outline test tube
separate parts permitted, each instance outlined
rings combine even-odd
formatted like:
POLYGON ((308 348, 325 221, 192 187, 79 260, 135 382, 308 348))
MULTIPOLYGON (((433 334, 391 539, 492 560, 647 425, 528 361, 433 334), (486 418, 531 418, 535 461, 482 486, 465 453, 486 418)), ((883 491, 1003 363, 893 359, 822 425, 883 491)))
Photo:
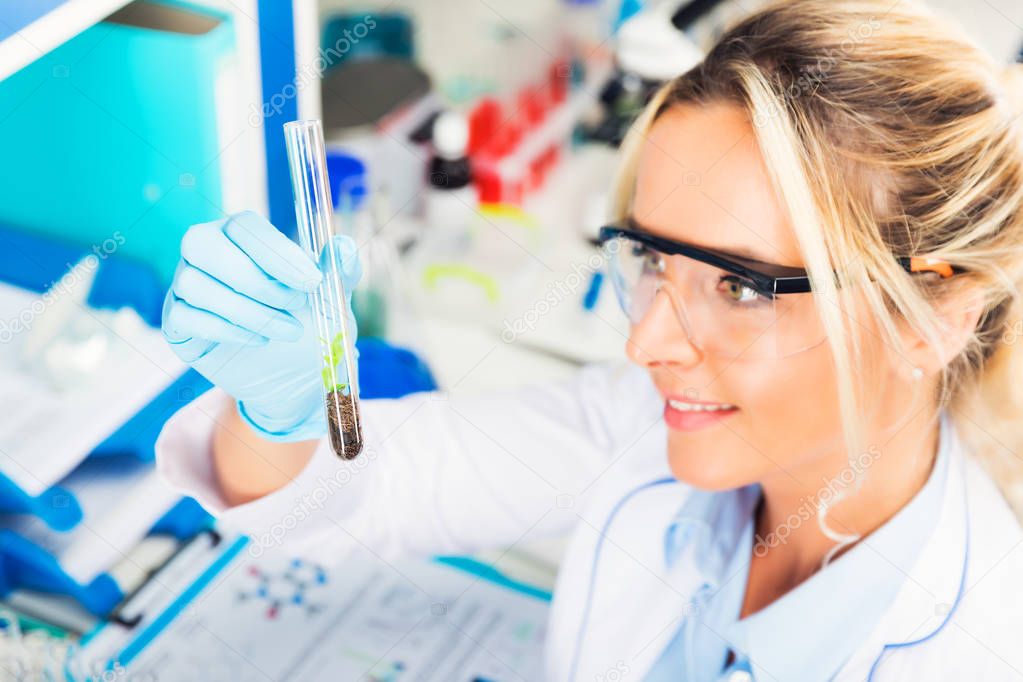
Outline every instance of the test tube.
POLYGON ((295 203, 299 244, 322 270, 323 279, 312 295, 312 308, 320 345, 322 386, 330 446, 339 457, 346 460, 354 459, 363 448, 358 396, 358 378, 355 370, 353 340, 350 334, 345 292, 341 276, 340 255, 333 239, 333 207, 327 173, 322 128, 320 120, 286 122, 284 129, 295 203))

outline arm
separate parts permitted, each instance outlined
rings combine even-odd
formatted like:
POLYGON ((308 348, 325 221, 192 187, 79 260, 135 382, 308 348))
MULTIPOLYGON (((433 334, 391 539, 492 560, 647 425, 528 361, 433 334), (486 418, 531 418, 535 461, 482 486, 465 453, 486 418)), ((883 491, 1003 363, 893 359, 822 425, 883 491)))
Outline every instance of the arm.
POLYGON ((221 494, 226 502, 233 506, 257 499, 279 489, 294 479, 307 465, 317 447, 317 441, 313 440, 294 442, 272 442, 261 437, 239 415, 235 402, 231 401, 224 406, 216 423, 211 443, 211 453, 216 481, 221 494))
MULTIPOLYGON (((165 301, 162 333, 180 358, 217 386, 170 419, 157 443, 157 464, 168 480, 228 523, 234 523, 268 547, 299 540, 326 559, 340 556, 345 544, 384 554, 458 552, 518 542, 529 534, 568 529, 577 521, 575 498, 590 489, 630 445, 659 421, 660 402, 642 369, 587 368, 572 381, 482 396, 413 395, 401 400, 366 401, 361 405, 366 449, 355 461, 339 461, 321 436, 326 431, 321 364, 322 340, 318 338, 308 294, 320 285, 320 266, 258 214, 244 213, 190 228, 182 241, 182 257, 165 301)), ((338 258, 346 292, 352 292, 360 274, 355 242, 339 235, 327 256, 338 258)))
POLYGON ((478 396, 423 393, 396 400, 370 400, 362 403, 367 448, 355 461, 342 463, 321 440, 303 468, 289 481, 264 497, 243 502, 263 484, 277 485, 286 468, 297 465, 304 455, 252 443, 254 450, 270 458, 276 471, 265 476, 259 485, 233 480, 221 489, 216 481, 230 469, 222 462, 237 454, 236 472, 254 466, 237 447, 214 453, 217 441, 231 439, 230 422, 218 424, 225 396, 214 390, 172 417, 157 445, 158 464, 172 482, 223 518, 251 535, 264 550, 281 545, 325 561, 334 561, 360 546, 382 557, 472 552, 486 547, 505 546, 571 529, 578 520, 574 510, 591 485, 659 419, 659 402, 642 370, 601 366, 585 368, 570 381, 478 396), (240 490, 244 491, 236 501, 229 498, 240 490))

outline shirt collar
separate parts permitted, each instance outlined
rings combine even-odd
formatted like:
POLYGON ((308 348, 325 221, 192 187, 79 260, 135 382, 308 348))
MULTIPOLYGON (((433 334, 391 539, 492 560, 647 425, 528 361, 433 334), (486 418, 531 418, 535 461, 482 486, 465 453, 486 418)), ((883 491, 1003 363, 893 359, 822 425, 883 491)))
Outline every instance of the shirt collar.
POLYGON ((720 584, 731 558, 741 547, 740 540, 743 532, 752 520, 753 511, 760 497, 760 485, 753 485, 727 492, 713 492, 694 489, 668 525, 664 547, 666 567, 670 570, 676 567, 683 555, 692 558, 705 583, 712 585, 720 584))

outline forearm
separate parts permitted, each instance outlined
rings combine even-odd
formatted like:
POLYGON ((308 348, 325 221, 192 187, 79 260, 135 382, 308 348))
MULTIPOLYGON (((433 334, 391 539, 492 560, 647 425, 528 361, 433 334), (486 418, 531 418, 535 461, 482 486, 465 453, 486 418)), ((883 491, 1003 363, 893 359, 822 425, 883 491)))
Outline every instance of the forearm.
POLYGON ((219 416, 212 438, 212 452, 213 466, 219 488, 224 500, 231 505, 241 504, 262 497, 279 489, 291 481, 309 463, 319 441, 313 440, 286 443, 269 441, 263 438, 240 418, 234 401, 229 401, 219 416))

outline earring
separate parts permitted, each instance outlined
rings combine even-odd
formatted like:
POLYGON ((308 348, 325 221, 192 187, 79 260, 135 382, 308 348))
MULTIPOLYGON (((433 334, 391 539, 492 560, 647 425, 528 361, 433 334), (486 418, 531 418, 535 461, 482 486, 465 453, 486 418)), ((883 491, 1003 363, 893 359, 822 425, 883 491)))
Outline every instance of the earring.
POLYGON ((918 367, 914 367, 911 372, 911 376, 914 381, 918 381, 922 379, 924 373, 922 369, 918 367))

